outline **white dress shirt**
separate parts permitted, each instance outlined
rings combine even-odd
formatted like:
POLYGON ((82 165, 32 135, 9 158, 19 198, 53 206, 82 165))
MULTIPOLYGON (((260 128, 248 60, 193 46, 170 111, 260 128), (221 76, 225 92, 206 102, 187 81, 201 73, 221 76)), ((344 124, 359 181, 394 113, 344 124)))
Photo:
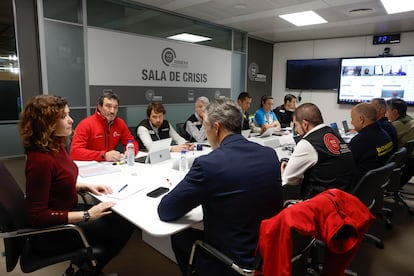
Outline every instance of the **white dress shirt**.
MULTIPOLYGON (((147 150, 149 150, 153 142, 149 133, 149 130, 144 126, 139 126, 137 132, 137 133, 147 150)), ((169 135, 177 145, 183 144, 187 141, 184 138, 179 135, 171 125, 169 122, 169 135)), ((158 129, 152 126, 151 122, 150 124, 153 128, 154 131, 158 132, 158 129)))
MULTIPOLYGON (((282 176, 282 186, 287 184, 292 185, 299 185, 302 183, 306 170, 316 164, 318 160, 318 155, 316 150, 306 139, 301 139, 297 144, 292 154, 289 159, 289 161, 282 176)), ((325 124, 320 124, 307 133, 303 137, 309 136, 309 134, 326 126, 325 124)))

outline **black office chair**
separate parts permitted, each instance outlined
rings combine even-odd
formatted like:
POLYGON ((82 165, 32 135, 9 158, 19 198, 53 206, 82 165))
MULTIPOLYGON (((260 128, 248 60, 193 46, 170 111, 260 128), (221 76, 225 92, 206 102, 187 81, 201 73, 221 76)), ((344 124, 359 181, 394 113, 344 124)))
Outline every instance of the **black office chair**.
POLYGON ((139 127, 135 126, 128 126, 128 128, 132 136, 137 140, 137 128, 139 127))
POLYGON ((414 174, 414 158, 413 154, 414 150, 414 139, 409 141, 403 145, 407 150, 406 166, 404 167, 402 171, 401 182, 401 188, 408 183, 412 184, 414 184, 409 182, 412 177, 414 174))
MULTIPOLYGON (((395 162, 396 166, 393 171, 391 175, 389 180, 389 184, 387 185, 385 193, 385 197, 392 197, 395 202, 402 203, 407 209, 410 214, 414 214, 414 212, 401 195, 400 191, 401 187, 401 178, 402 172, 405 166, 407 158, 407 149, 404 147, 402 147, 392 155, 387 162, 395 162)), ((385 208, 383 209, 390 215, 392 210, 385 208)))
MULTIPOLYGON (((293 242, 291 249, 277 251, 276 248, 269 249, 278 253, 285 251, 292 255, 290 262, 296 264, 290 267, 292 275, 309 275, 308 272, 312 275, 319 275, 319 271, 323 270, 323 262, 319 262, 319 258, 311 255, 312 248, 324 246, 323 242, 317 239, 317 236, 324 236, 325 240, 329 240, 331 248, 335 248, 335 254, 346 254, 336 258, 342 258, 347 254, 351 258, 359 246, 355 247, 362 239, 357 233, 361 230, 360 234, 365 233, 364 227, 369 226, 372 222, 373 216, 367 214, 366 218, 359 215, 355 216, 355 221, 349 217, 355 214, 355 210, 345 208, 338 207, 338 202, 347 202, 342 206, 353 206, 352 203, 358 202, 359 206, 363 207, 357 198, 337 189, 325 192, 333 195, 329 197, 321 193, 319 197, 314 197, 306 201, 300 202, 293 206, 284 209, 278 214, 267 221, 267 226, 260 226, 265 228, 261 230, 261 234, 265 235, 263 239, 267 241, 271 235, 279 235, 279 231, 273 232, 267 227, 271 228, 279 223, 286 223, 286 227, 276 227, 276 229, 285 229, 290 228, 291 237, 278 236, 288 239, 293 242), (309 216, 309 220, 315 222, 315 228, 319 234, 315 234, 315 236, 304 236, 299 233, 308 232, 310 227, 303 225, 303 229, 298 225, 292 224, 291 218, 295 218, 297 213, 299 217, 301 216, 309 216), (325 232, 325 225, 334 225, 337 221, 338 216, 333 215, 334 212, 339 212, 347 218, 348 223, 339 228, 335 235, 323 235, 319 232, 325 232), (316 203, 309 203, 313 200, 322 204, 329 200, 332 204, 330 208, 324 205, 322 206, 328 211, 324 214, 312 212, 316 203), (335 202, 335 197, 343 197, 339 200, 335 202), (359 229, 354 228, 355 225, 359 225, 359 229), (358 220, 360 220, 356 223, 352 223, 358 220), (303 261, 298 263, 299 260, 303 261)), ((198 240, 193 243, 189 263, 189 267, 187 271, 187 276, 193 275, 193 263, 197 248, 202 249, 241 275, 261 275, 262 267, 262 259, 258 252, 263 252, 263 247, 257 250, 256 260, 251 267, 242 267, 233 260, 212 246, 202 241, 198 240)), ((352 271, 346 270, 344 274, 355 275, 352 271)), ((364 212, 363 208, 358 208, 358 211, 364 212)), ((272 259, 267 261, 271 264, 274 260, 272 259)), ((332 264, 329 269, 332 270, 332 264)), ((264 244, 268 245, 265 241, 264 244)))
POLYGON ((80 227, 72 224, 61 225, 41 228, 28 228, 27 225, 25 211, 25 200, 24 195, 18 184, 2 162, 0 162, 0 238, 4 238, 4 244, 6 263, 6 268, 7 272, 11 272, 15 268, 20 257, 20 265, 22 272, 29 273, 50 265, 66 261, 70 261, 70 266, 65 270, 65 275, 73 275, 75 272, 73 265, 80 267, 85 271, 92 271, 97 264, 96 257, 103 253, 103 248, 93 247, 90 246, 80 227), (46 253, 37 251, 27 238, 40 234, 55 232, 61 231, 76 231, 83 243, 83 248, 59 254, 55 252, 46 253))
MULTIPOLYGON (((243 267, 239 265, 232 259, 227 256, 209 244, 204 242, 200 240, 196 240, 193 244, 192 249, 190 256, 189 262, 189 266, 187 270, 187 276, 193 275, 194 270, 193 263, 197 247, 204 250, 213 256, 219 261, 223 263, 239 274, 247 276, 258 276, 263 275, 260 273, 261 261, 261 257, 259 253, 256 257, 254 264, 250 267, 243 267)), ((306 270, 307 264, 307 257, 311 248, 314 247, 317 240, 314 238, 300 236, 299 234, 292 230, 292 234, 294 237, 294 248, 299 250, 296 251, 291 259, 291 263, 297 263, 297 265, 292 267, 292 275, 303 275, 306 270)))
MULTIPOLYGON (((368 208, 374 214, 381 214, 383 205, 377 203, 378 198, 382 198, 384 189, 388 185, 389 179, 393 171, 396 166, 396 162, 390 162, 381 167, 368 171, 358 182, 355 186, 351 193, 360 199, 368 208)), ((381 249, 385 248, 383 242, 380 238, 368 233, 364 235, 374 241, 377 248, 381 249)))
POLYGON ((179 135, 187 140, 190 138, 188 134, 185 129, 185 122, 183 123, 176 123, 176 130, 179 135))

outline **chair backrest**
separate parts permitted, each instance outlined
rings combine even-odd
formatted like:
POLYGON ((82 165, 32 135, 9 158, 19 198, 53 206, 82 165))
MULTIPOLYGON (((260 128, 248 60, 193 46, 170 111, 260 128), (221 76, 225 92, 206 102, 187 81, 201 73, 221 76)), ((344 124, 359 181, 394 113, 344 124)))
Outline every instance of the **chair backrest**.
POLYGON ((352 191, 352 193, 357 197, 370 209, 374 206, 376 196, 380 193, 382 193, 382 189, 388 182, 390 177, 393 172, 393 170, 396 166, 396 162, 390 162, 378 168, 371 170, 367 172, 363 176, 358 182, 352 191))
POLYGON ((402 146, 405 147, 407 150, 407 157, 411 157, 410 156, 412 157, 414 154, 414 140, 411 140, 409 141, 402 146))
POLYGON ((190 138, 188 134, 185 130, 185 123, 176 123, 176 130, 179 135, 184 138, 188 140, 190 138))
POLYGON ((137 140, 137 126, 128 126, 128 128, 132 136, 137 140))
MULTIPOLYGON (((3 163, 0 160, 0 232, 8 232, 17 230, 26 226, 25 198, 23 193, 18 184, 3 163)), ((5 252, 6 258, 6 267, 8 272, 13 270, 17 263, 24 244, 25 238, 16 238, 12 239, 4 239, 5 252)))
POLYGON ((386 188, 389 192, 398 191, 400 188, 400 182, 402 171, 402 169, 405 165, 405 163, 407 155, 407 149, 404 147, 402 147, 391 155, 387 162, 388 163, 394 162, 397 164, 396 165, 389 179, 389 183, 386 188))

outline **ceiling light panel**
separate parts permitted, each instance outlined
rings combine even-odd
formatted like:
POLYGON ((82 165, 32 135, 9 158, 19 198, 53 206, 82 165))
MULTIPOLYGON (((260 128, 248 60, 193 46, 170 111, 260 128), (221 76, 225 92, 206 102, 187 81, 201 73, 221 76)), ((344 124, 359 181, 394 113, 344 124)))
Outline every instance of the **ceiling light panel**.
POLYGON ((400 13, 402 12, 413 11, 414 9, 414 1, 400 0, 381 0, 382 3, 384 7, 388 14, 400 13))
POLYGON ((180 34, 179 34, 167 37, 169 39, 177 40, 186 42, 197 43, 199 42, 211 40, 211 38, 187 33, 182 33, 180 34))
POLYGON ((321 17, 313 11, 306 11, 304 12, 293 13, 289 14, 279 15, 281 18, 295 25, 296 26, 303 26, 319 24, 328 23, 325 19, 321 17))

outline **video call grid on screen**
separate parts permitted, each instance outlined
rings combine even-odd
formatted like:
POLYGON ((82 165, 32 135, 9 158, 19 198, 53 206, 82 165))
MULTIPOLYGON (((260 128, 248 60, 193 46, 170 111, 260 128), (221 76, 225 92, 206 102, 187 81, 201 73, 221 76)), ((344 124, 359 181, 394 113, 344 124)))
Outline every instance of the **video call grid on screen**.
POLYGON ((372 98, 381 97, 386 99, 393 98, 400 98, 406 101, 410 105, 414 105, 414 56, 395 56, 391 57, 376 57, 354 58, 343 58, 341 64, 341 71, 340 86, 338 94, 338 103, 347 103, 352 104, 360 102, 369 102, 372 98))

